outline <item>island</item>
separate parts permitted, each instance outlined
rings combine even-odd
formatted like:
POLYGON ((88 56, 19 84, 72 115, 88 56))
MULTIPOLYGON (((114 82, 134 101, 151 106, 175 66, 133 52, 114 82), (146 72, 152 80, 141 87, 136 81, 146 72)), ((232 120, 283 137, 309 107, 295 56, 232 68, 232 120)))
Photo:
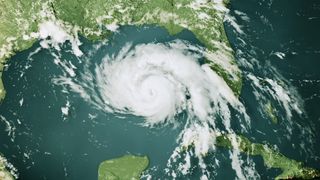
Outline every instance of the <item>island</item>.
POLYGON ((11 174, 6 167, 6 160, 0 153, 0 180, 14 180, 13 176, 11 174))
POLYGON ((149 160, 147 156, 146 156, 145 156, 123 155, 125 156, 104 161, 99 165, 98 174, 98 180, 135 180, 140 179, 140 176, 144 170, 148 167, 149 163, 149 160))
MULTIPOLYGON (((320 178, 320 171, 308 167, 304 167, 302 162, 299 162, 288 158, 276 150, 268 146, 267 144, 253 143, 247 138, 243 136, 237 136, 236 138, 239 145, 239 148, 241 152, 251 156, 260 156, 263 158, 265 166, 269 168, 276 168, 281 169, 282 173, 275 178, 279 180, 282 179, 311 179, 320 178)), ((217 137, 216 142, 217 147, 222 147, 232 149, 233 147, 231 143, 231 138, 229 134, 225 134, 217 137)))
MULTIPOLYGON (((309 167, 304 167, 302 162, 299 162, 288 158, 279 152, 279 151, 272 148, 266 144, 254 143, 244 136, 239 135, 235 137, 239 146, 239 150, 243 153, 250 156, 259 156, 263 158, 264 163, 267 168, 274 168, 279 169, 283 172, 275 177, 276 180, 287 179, 313 179, 320 178, 320 171, 309 167)), ((138 179, 143 171, 148 167, 149 161, 148 156, 142 156, 124 155, 123 157, 107 160, 101 163, 99 167, 98 174, 99 180, 111 180, 124 179, 122 180, 131 179, 138 179)), ((215 145, 220 148, 233 149, 233 146, 231 142, 231 136, 228 134, 221 134, 216 137, 215 145)), ((182 147, 181 152, 194 147, 191 145, 187 147, 182 147)), ((209 154, 205 154, 205 156, 209 154)))

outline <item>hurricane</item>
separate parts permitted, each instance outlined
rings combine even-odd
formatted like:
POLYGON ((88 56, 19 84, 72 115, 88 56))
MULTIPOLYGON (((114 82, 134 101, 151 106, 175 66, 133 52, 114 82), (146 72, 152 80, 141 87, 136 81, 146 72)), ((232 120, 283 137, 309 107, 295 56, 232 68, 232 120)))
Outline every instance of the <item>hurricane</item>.
MULTIPOLYGON (((172 35, 169 27, 142 25, 109 25, 111 35, 101 40, 90 42, 84 37, 72 33, 79 31, 78 27, 69 28, 59 21, 55 20, 46 21, 40 25, 39 32, 32 34, 40 41, 29 51, 25 52, 27 59, 24 64, 5 68, 4 72, 12 67, 20 70, 17 82, 8 88, 8 92, 21 85, 27 93, 21 92, 13 95, 9 93, 8 97, 20 99, 12 101, 21 111, 14 112, 6 109, 10 104, 3 108, 0 120, 5 126, 5 132, 11 142, 20 142, 23 136, 23 145, 18 144, 16 152, 23 155, 26 169, 35 166, 31 160, 41 152, 46 157, 56 156, 63 157, 59 167, 63 167, 65 178, 70 167, 68 163, 81 164, 84 159, 95 165, 103 158, 117 157, 121 154, 145 154, 150 156, 151 164, 142 174, 141 179, 214 179, 218 177, 231 177, 239 179, 264 179, 267 173, 260 167, 279 168, 283 173, 276 177, 286 177, 291 165, 294 170, 304 168, 299 162, 289 158, 292 151, 311 162, 318 160, 315 144, 316 135, 314 123, 308 120, 305 103, 292 79, 282 70, 271 62, 271 58, 285 59, 288 53, 276 52, 265 55, 267 50, 258 48, 252 41, 256 32, 244 26, 250 24, 251 20, 246 13, 239 10, 223 10, 226 14, 223 21, 228 37, 217 38, 209 42, 201 41, 193 28, 172 35), (40 117, 46 117, 46 112, 52 116, 43 130, 35 124, 42 121, 40 117), (35 112, 29 112, 23 107, 39 107, 35 112), (58 145, 53 147, 43 142, 52 140, 58 145), (33 75, 34 69, 46 74, 33 75), (75 148, 68 145, 73 141, 77 141, 75 148), (257 160, 256 156, 261 156, 264 163, 257 160), (47 107, 47 111, 41 110, 43 104, 47 107), (25 142, 32 144, 34 151, 25 142), (288 157, 281 153, 287 150, 288 157), (228 168, 234 173, 229 176, 228 168), (29 122, 24 117, 34 120, 29 122), (29 89, 31 83, 34 90, 29 89), (39 90, 37 86, 46 88, 39 90)), ((12 167, 15 177, 19 177, 16 169, 12 167)), ((216 34, 225 34, 213 28, 216 34)), ((16 74, 10 72, 8 80, 16 74)), ((201 14, 202 19, 208 18, 205 14, 201 14)), ((102 16, 101 21, 110 17, 102 16)), ((196 10, 199 6, 190 6, 196 10)))
MULTIPOLYGON (((251 131, 251 118, 247 113, 244 105, 235 94, 223 78, 216 73, 205 60, 205 48, 190 43, 182 40, 175 40, 167 43, 144 43, 133 46, 132 43, 128 43, 120 50, 113 54, 104 56, 99 63, 91 63, 89 56, 84 69, 77 77, 72 77, 72 73, 65 73, 68 75, 56 77, 53 81, 56 85, 61 85, 78 94, 86 101, 95 107, 108 113, 116 113, 122 116, 129 114, 142 117, 146 120, 140 125, 151 128, 158 128, 173 125, 172 127, 183 126, 177 141, 180 145, 176 148, 168 162, 168 167, 172 166, 171 162, 177 155, 184 152, 181 150, 193 146, 194 155, 200 159, 210 152, 214 151, 216 137, 222 134, 231 135, 233 148, 230 155, 232 162, 232 168, 236 171, 239 178, 246 178, 244 174, 257 175, 252 161, 244 163, 240 156, 239 144, 232 126, 237 123, 240 127, 240 132, 246 132, 251 131), (244 165, 253 173, 245 173, 241 170, 244 165), (182 120, 178 116, 186 112, 186 120, 182 120)), ((294 110, 300 115, 303 108, 299 108, 299 99, 288 95, 283 86, 279 85, 276 80, 266 78, 262 88, 261 79, 247 72, 245 77, 251 81, 257 99, 266 101, 270 96, 276 100, 286 113, 288 132, 292 131, 292 123, 290 119, 294 110)), ((206 170, 205 164, 199 160, 204 174, 211 175, 206 170)), ((258 111, 264 112, 265 107, 262 103, 258 111)), ((186 169, 185 163, 180 169, 186 169)), ((273 78, 281 78, 280 75, 273 78)))

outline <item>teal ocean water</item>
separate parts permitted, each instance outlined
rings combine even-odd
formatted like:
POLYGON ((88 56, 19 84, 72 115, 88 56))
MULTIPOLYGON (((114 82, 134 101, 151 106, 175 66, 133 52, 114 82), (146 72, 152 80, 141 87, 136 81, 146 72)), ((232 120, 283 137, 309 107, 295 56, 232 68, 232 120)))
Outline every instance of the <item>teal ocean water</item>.
MULTIPOLYGON (((144 127, 144 118, 130 114, 112 113, 100 109, 84 100, 79 94, 70 90, 66 84, 55 83, 57 78, 69 76, 65 70, 74 66, 76 78, 84 70, 89 59, 92 64, 88 69, 93 72, 107 54, 117 54, 129 42, 134 46, 144 43, 167 43, 176 40, 185 40, 192 44, 202 46, 190 31, 184 31, 172 37, 163 28, 151 26, 136 27, 132 26, 120 27, 118 32, 109 37, 107 42, 91 42, 82 37, 80 49, 84 52, 84 57, 78 58, 72 54, 70 44, 64 44, 60 53, 53 49, 41 49, 39 41, 29 49, 19 53, 12 57, 3 74, 3 78, 7 93, 5 100, 0 104, 0 151, 16 169, 20 179, 96 179, 99 162, 126 154, 147 155, 150 159, 150 165, 145 177, 149 174, 154 179, 173 179, 172 175, 165 172, 174 149, 179 145, 177 138, 184 127, 188 114, 185 110, 174 117, 178 123, 162 126, 144 127), (57 61, 57 53, 62 61, 57 61)), ((279 1, 267 0, 258 2, 251 0, 245 2, 231 1, 230 10, 225 27, 240 68, 244 75, 244 83, 240 100, 245 107, 251 123, 248 131, 242 131, 239 116, 231 116, 231 126, 234 132, 244 135, 254 142, 274 145, 282 153, 288 157, 300 161, 311 167, 320 169, 320 113, 319 109, 320 97, 320 73, 319 69, 320 49, 320 36, 318 32, 320 28, 320 3, 316 1, 279 1), (282 85, 292 99, 288 101, 283 100, 286 94, 275 97, 264 89, 273 88, 272 82, 282 85), (274 124, 262 110, 266 102, 273 103, 280 123, 274 124), (253 85, 254 78, 263 80, 261 89, 253 85), (290 104, 299 103, 300 114, 290 104), (232 22, 236 22, 240 28, 239 32, 232 22)), ((235 179, 236 173, 232 168, 229 150, 218 148, 213 152, 208 154, 204 159, 207 171, 211 173, 210 179, 235 179), (219 165, 214 164, 218 159, 219 165)), ((259 179, 272 179, 281 172, 276 169, 267 169, 264 165, 261 157, 248 157, 242 154, 241 158, 245 159, 250 158, 250 162, 244 162, 244 166, 252 167, 260 175, 255 175, 259 179)), ((177 173, 177 179, 199 179, 203 172, 196 157, 191 157, 192 168, 187 175, 177 173)), ((184 155, 169 167, 177 170, 179 162, 184 163, 184 155)), ((203 64, 203 59, 199 58, 199 64, 203 64)))

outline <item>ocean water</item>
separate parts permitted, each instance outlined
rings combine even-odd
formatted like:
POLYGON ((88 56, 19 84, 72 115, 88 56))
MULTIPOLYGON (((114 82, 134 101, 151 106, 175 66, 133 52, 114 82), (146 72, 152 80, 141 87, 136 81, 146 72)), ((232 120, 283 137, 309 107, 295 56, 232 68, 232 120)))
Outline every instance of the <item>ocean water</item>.
MULTIPOLYGON (((69 90, 67 86, 55 83, 55 79, 61 76, 70 76, 66 70, 73 66, 78 67, 74 72, 76 77, 82 72, 88 59, 94 64, 99 64, 106 54, 116 54, 130 41, 133 46, 143 43, 164 43, 179 39, 202 46, 188 30, 172 37, 161 27, 147 26, 140 27, 126 26, 120 28, 118 33, 112 35, 107 42, 90 42, 84 38, 80 38, 83 44, 80 48, 85 53, 84 57, 78 58, 73 55, 69 44, 64 44, 60 53, 53 49, 41 49, 39 42, 29 49, 19 53, 12 57, 2 76, 7 92, 7 96, 0 106, 0 152, 16 167, 20 179, 97 179, 98 164, 104 160, 128 154, 147 155, 150 159, 150 169, 145 173, 152 176, 152 179, 173 179, 172 174, 166 174, 165 169, 174 150, 179 144, 177 138, 183 129, 188 113, 183 112, 174 117, 179 125, 168 124, 164 126, 146 127, 143 124, 145 118, 128 114, 106 112, 87 102, 79 94, 69 90), (62 61, 57 61, 57 54, 62 61)), ((320 169, 320 133, 320 113, 318 109, 320 101, 320 74, 319 68, 320 51, 318 30, 320 26, 320 3, 316 1, 256 1, 250 0, 245 2, 231 1, 230 10, 225 26, 231 45, 235 51, 236 58, 244 76, 244 87, 239 99, 245 107, 251 123, 249 130, 243 131, 237 115, 231 118, 233 132, 244 135, 254 142, 274 145, 282 153, 290 158, 304 162, 308 166, 320 169), (265 90, 269 87, 276 92, 272 83, 265 85, 260 89, 253 85, 253 77, 280 84, 290 96, 289 104, 297 103, 302 113, 285 104, 284 96, 274 96, 265 90), (279 116, 279 124, 273 124, 266 114, 261 112, 266 101, 273 103, 279 116), (286 116, 290 111, 291 117, 286 116)), ((234 179, 236 174, 231 165, 229 150, 218 148, 214 152, 210 152, 204 159, 210 179, 234 179), (214 164, 218 159, 219 165, 214 164)), ((261 157, 248 157, 240 155, 242 159, 251 159, 243 163, 245 167, 252 167, 259 174, 258 179, 272 179, 281 172, 275 169, 267 169, 264 165, 261 157)), ((203 172, 196 157, 191 157, 192 168, 187 175, 178 174, 177 179, 199 179, 203 172)), ((178 163, 173 165, 174 170, 179 162, 185 163, 182 157, 177 159, 178 163)), ((88 70, 95 71, 94 66, 90 66, 88 70)))

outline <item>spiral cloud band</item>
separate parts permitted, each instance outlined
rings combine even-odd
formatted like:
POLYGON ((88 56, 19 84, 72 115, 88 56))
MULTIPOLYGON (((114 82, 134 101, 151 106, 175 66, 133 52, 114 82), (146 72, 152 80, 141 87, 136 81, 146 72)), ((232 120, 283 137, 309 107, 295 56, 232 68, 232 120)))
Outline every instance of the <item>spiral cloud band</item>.
POLYGON ((174 42, 171 44, 142 44, 134 47, 132 50, 129 44, 116 56, 106 56, 103 61, 95 70, 98 89, 99 93, 105 104, 107 104, 117 111, 122 112, 129 112, 139 116, 145 117, 150 125, 163 122, 165 120, 172 120, 175 115, 183 110, 187 110, 191 114, 201 121, 206 121, 207 118, 214 113, 215 108, 213 103, 220 103, 224 101, 235 103, 237 101, 231 90, 221 77, 220 77, 205 64, 201 66, 198 61, 200 55, 182 48, 172 48, 173 43, 175 47, 179 44, 184 47, 182 42, 174 42))
MULTIPOLYGON (((174 117, 183 111, 187 113, 187 119, 178 139, 181 146, 185 147, 194 145, 195 155, 200 158, 210 150, 214 148, 215 135, 222 132, 234 134, 231 125, 232 111, 245 118, 239 118, 239 121, 246 120, 244 124, 244 129, 250 125, 244 107, 224 80, 206 64, 201 64, 200 61, 205 55, 204 48, 192 45, 184 41, 177 40, 167 43, 157 43, 141 44, 134 46, 128 44, 121 49, 118 53, 111 55, 106 55, 101 61, 93 66, 89 65, 85 68, 83 73, 76 77, 72 77, 62 76, 55 79, 55 83, 62 85, 68 85, 72 91, 79 93, 86 101, 107 112, 116 112, 122 114, 131 114, 144 117, 146 126, 150 126, 181 123, 174 117), (219 119, 224 128, 218 128, 216 124, 219 119)), ((237 158, 233 158, 237 165, 233 169, 240 169, 240 165, 237 158)), ((238 157, 239 151, 234 151, 233 156, 238 157)))
MULTIPOLYGON (((183 124, 183 128, 177 138, 178 147, 173 152, 167 164, 169 174, 173 176, 176 172, 174 167, 177 159, 184 157, 185 163, 179 163, 178 168, 182 174, 187 174, 190 169, 190 154, 198 158, 198 162, 204 177, 211 177, 210 173, 207 168, 203 158, 208 152, 215 152, 215 138, 223 133, 230 135, 232 148, 230 154, 231 164, 239 179, 247 179, 246 174, 253 177, 258 176, 254 164, 251 160, 243 160, 240 155, 239 145, 233 127, 240 126, 239 132, 247 132, 251 130, 250 119, 243 104, 239 100, 225 81, 203 60, 207 56, 205 48, 191 44, 186 41, 176 40, 165 43, 153 43, 133 45, 129 43, 122 47, 120 51, 113 54, 108 54, 96 61, 92 61, 90 53, 88 57, 80 67, 82 71, 65 60, 61 60, 58 54, 54 62, 63 69, 63 75, 54 78, 52 82, 65 88, 67 92, 72 91, 79 94, 83 99, 98 109, 108 113, 114 113, 122 115, 131 114, 143 117, 145 126, 151 127, 172 124, 176 125, 183 124), (186 112, 185 120, 178 117, 181 112, 186 112), (194 147, 186 151, 182 150, 190 146, 194 147)), ((261 84, 262 79, 249 73, 245 76, 252 85, 255 94, 260 94, 255 98, 266 102, 272 96, 283 108, 287 115, 287 120, 284 119, 283 123, 289 123, 288 133, 294 125, 290 120, 292 111, 300 112, 298 106, 298 101, 287 95, 284 90, 274 80, 266 79, 269 84, 261 84), (277 96, 272 95, 275 91, 277 96)), ((266 105, 259 103, 258 110, 262 112, 266 105)), ((219 56, 212 56, 211 60, 220 62, 219 56)), ((99 46, 93 54, 100 48, 105 46, 99 46)), ((224 67, 232 67, 226 63, 224 67)), ((66 104, 66 110, 71 105, 66 104)))
POLYGON ((125 46, 117 53, 112 55, 107 55, 98 63, 92 68, 88 66, 80 76, 74 77, 61 76, 54 81, 59 84, 68 85, 75 92, 79 93, 87 102, 94 104, 97 108, 102 109, 108 112, 116 112, 124 114, 132 114, 145 117, 147 126, 152 126, 167 123, 176 123, 175 116, 185 110, 188 115, 188 123, 192 124, 196 123, 202 126, 208 126, 215 128, 215 122, 217 117, 222 120, 226 130, 231 134, 231 127, 230 123, 231 115, 230 107, 245 115, 245 108, 237 98, 224 80, 206 64, 201 64, 200 59, 204 57, 204 52, 203 48, 189 44, 188 42, 178 40, 167 43, 158 43, 140 44, 133 47, 130 43, 125 46))

